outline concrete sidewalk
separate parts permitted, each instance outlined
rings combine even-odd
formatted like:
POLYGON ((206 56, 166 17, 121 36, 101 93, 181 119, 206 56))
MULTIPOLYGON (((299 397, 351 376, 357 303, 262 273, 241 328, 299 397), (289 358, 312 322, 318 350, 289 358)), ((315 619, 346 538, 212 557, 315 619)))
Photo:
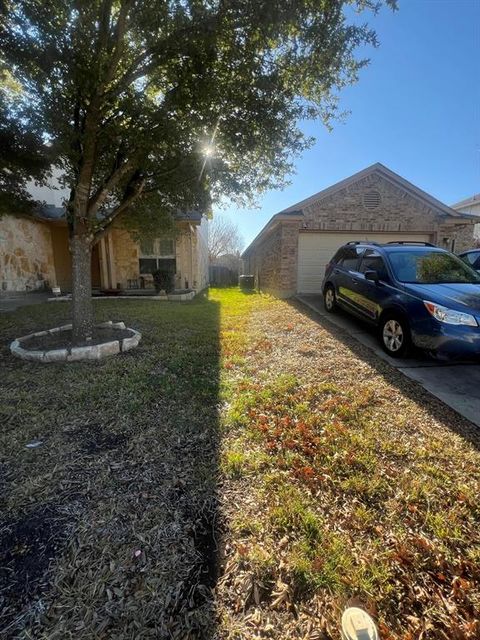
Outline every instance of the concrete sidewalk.
POLYGON ((387 362, 407 377, 420 383, 426 390, 476 425, 480 427, 480 364, 455 362, 454 363, 434 361, 420 351, 416 353, 409 359, 395 359, 390 357, 384 352, 379 343, 374 329, 342 311, 332 314, 325 311, 322 296, 296 296, 300 302, 318 314, 324 320, 353 337, 360 343, 370 349, 381 359, 387 362))
POLYGON ((0 296, 0 313, 7 312, 12 312, 20 307, 33 305, 47 302, 48 298, 53 294, 46 292, 30 292, 32 293, 21 294, 11 294, 5 293, 0 296))

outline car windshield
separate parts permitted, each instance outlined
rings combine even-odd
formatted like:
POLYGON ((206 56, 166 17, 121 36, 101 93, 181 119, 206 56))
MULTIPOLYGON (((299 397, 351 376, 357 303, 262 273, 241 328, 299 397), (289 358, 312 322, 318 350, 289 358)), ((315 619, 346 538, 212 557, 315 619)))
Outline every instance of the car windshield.
POLYGON ((391 265, 397 280, 408 283, 431 284, 454 283, 480 283, 480 275, 463 261, 451 254, 445 252, 421 250, 417 251, 408 251, 388 252, 391 265))

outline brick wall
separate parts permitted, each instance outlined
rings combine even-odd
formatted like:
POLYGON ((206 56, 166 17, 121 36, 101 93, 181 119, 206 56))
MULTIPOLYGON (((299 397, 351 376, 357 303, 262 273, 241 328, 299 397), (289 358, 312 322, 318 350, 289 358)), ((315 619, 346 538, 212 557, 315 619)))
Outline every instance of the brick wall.
POLYGON ((331 195, 305 207, 304 211, 305 221, 309 229, 346 231, 355 230, 385 232, 434 232, 438 217, 430 207, 400 188, 394 185, 378 174, 372 174, 331 195), (379 193, 380 201, 377 209, 368 210, 364 203, 364 196, 373 192, 379 193))
POLYGON ((255 275, 255 282, 257 287, 265 291, 269 291, 274 293, 281 288, 280 276, 282 261, 282 230, 281 225, 278 225, 265 237, 246 262, 245 271, 246 275, 255 275))
POLYGON ((257 287, 283 297, 291 295, 297 290, 298 248, 299 227, 303 226, 309 230, 378 232, 383 233, 405 232, 430 234, 433 242, 451 249, 451 242, 455 237, 455 252, 473 247, 473 224, 466 224, 463 220, 454 225, 427 203, 410 194, 407 190, 395 185, 378 173, 373 173, 320 200, 303 205, 303 220, 277 220, 277 226, 264 236, 252 250, 244 265, 244 273, 256 275, 257 287), (368 208, 372 198, 378 198, 377 208, 368 208))
POLYGON ((439 246, 452 250, 452 242, 454 239, 454 252, 459 253, 466 250, 474 248, 474 222, 466 225, 444 225, 440 226, 437 234, 436 243, 439 246))

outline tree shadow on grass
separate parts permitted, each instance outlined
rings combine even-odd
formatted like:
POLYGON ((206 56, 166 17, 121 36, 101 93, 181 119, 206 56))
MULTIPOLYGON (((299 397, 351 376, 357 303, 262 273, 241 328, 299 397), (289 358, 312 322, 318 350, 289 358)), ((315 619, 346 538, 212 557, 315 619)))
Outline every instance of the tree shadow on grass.
MULTIPOLYGON (((370 365, 390 384, 400 389, 403 394, 417 403, 421 394, 422 406, 439 422, 462 437, 476 448, 480 450, 480 429, 438 399, 433 396, 418 383, 408 378, 387 362, 378 357, 371 349, 357 341, 355 337, 350 334, 348 330, 337 326, 326 318, 304 305, 301 301, 293 299, 287 301, 291 306, 304 315, 314 321, 343 344, 357 357, 370 365)), ((368 331, 370 327, 358 321, 360 328, 368 331)))
POLYGON ((13 333, 26 333, 33 328, 48 328, 56 316, 51 307, 19 310, 0 323, 2 382, 0 393, 2 509, 0 516, 0 636, 5 638, 30 637, 67 638, 153 638, 210 639, 216 636, 216 614, 212 591, 217 579, 221 524, 217 508, 219 368, 219 305, 204 297, 190 304, 161 305, 154 301, 103 301, 96 305, 98 320, 122 320, 144 334, 138 349, 97 363, 33 365, 13 358, 7 348, 13 333), (29 449, 26 444, 41 443, 29 449))

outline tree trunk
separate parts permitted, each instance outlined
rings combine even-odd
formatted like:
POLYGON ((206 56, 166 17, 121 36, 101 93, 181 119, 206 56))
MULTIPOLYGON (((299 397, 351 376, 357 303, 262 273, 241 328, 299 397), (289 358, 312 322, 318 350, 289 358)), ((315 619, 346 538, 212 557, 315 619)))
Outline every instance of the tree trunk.
POLYGON ((73 307, 72 312, 73 336, 73 340, 76 344, 87 341, 91 339, 94 325, 94 320, 92 300, 91 263, 91 244, 86 236, 75 234, 70 238, 70 245, 72 261, 72 289, 73 307))

